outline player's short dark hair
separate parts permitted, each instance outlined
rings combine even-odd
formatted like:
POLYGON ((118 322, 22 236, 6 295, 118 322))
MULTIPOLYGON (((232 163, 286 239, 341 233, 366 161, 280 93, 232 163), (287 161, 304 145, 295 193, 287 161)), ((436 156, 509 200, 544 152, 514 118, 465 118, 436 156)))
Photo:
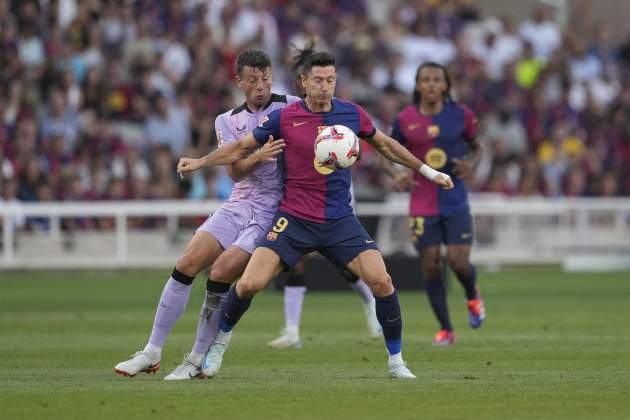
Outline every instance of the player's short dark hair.
MULTIPOLYGON (((443 95, 444 102, 447 102, 452 100, 450 92, 452 83, 446 67, 442 65, 435 62, 424 62, 418 69, 415 78, 415 82, 417 83, 419 79, 421 72, 425 68, 436 68, 442 70, 445 81, 447 85, 447 88, 443 95)), ((413 95, 413 103, 419 104, 421 100, 421 93, 415 88, 413 95)))
POLYGON ((311 39, 303 49, 297 49, 297 51, 293 58, 294 64, 293 62, 292 70, 297 78, 301 74, 306 74, 314 67, 320 67, 331 66, 336 67, 336 62, 334 57, 329 53, 321 51, 314 51, 315 42, 311 39))
POLYGON ((268 55, 264 52, 260 50, 246 50, 239 54, 236 61, 236 74, 241 75, 244 67, 247 66, 258 69, 262 71, 266 69, 271 67, 271 61, 268 55))

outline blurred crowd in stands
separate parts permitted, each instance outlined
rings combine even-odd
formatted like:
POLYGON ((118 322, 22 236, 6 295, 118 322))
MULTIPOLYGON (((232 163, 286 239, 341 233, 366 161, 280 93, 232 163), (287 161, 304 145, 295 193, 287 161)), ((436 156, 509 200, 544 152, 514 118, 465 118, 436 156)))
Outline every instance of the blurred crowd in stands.
MULTIPOLYGON (((539 4, 528 18, 520 22, 487 13, 470 0, 80 0, 0 0, 0 186, 2 202, 21 201, 196 198, 227 198, 232 183, 222 169, 203 171, 184 181, 178 179, 174 167, 179 156, 202 156, 215 148, 214 117, 244 101, 233 81, 235 57, 246 48, 262 48, 273 58, 274 92, 296 94, 290 69, 291 46, 301 47, 312 37, 318 38, 318 47, 334 53, 338 60, 338 97, 358 102, 368 110, 381 130, 386 131, 398 111, 411 100, 417 66, 428 59, 447 65, 453 82, 453 98, 468 105, 478 114, 484 156, 475 175, 469 182, 471 190, 522 196, 630 196, 630 41, 613 41, 611 29, 602 23, 590 22, 586 31, 567 31, 553 18, 555 10, 539 4)), ((354 172, 359 198, 372 199, 391 187, 376 169, 374 154, 364 147, 364 155, 354 172)))

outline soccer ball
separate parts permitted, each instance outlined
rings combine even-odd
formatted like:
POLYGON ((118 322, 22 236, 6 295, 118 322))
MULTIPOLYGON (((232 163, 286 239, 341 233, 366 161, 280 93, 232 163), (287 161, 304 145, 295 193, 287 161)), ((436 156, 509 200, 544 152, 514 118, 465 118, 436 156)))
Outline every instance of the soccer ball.
POLYGON ((359 140, 351 129, 342 125, 332 125, 324 128, 317 137, 315 143, 315 153, 316 161, 322 166, 330 168, 339 169, 348 168, 354 164, 359 154, 359 140))

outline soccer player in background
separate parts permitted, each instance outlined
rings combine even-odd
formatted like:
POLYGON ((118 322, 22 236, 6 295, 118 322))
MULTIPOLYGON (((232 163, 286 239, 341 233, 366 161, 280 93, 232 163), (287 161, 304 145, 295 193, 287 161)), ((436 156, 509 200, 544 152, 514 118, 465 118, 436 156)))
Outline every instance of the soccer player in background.
MULTIPOLYGON (((143 350, 135 353, 131 359, 117 364, 114 369, 117 373, 127 376, 133 376, 140 372, 155 373, 160 367, 161 352, 170 330, 186 308, 193 280, 197 274, 207 267, 212 266, 207 283, 207 288, 199 319, 194 345, 181 364, 170 374, 166 376, 165 380, 183 380, 202 376, 201 364, 203 356, 216 335, 229 285, 241 275, 260 238, 268 231, 282 195, 282 176, 274 156, 281 149, 272 142, 265 142, 261 145, 255 144, 241 159, 226 166, 229 174, 235 181, 230 198, 199 227, 175 267, 163 290, 157 309, 150 338, 143 350)), ((297 97, 278 95, 271 92, 272 72, 270 58, 262 51, 250 50, 239 54, 236 63, 236 81, 245 96, 245 102, 240 106, 216 117, 215 128, 220 148, 235 142, 255 127, 270 113, 287 105, 301 100, 297 97)))
POLYGON ((410 226, 412 230, 412 239, 419 256, 427 294, 434 313, 441 327, 433 341, 433 345, 451 345, 456 343, 447 305, 446 290, 441 278, 441 243, 447 246, 447 263, 465 290, 470 327, 479 329, 485 317, 485 307, 477 286, 475 266, 470 263, 469 257, 473 236, 473 223, 468 203, 467 192, 463 179, 470 175, 480 158, 480 143, 476 140, 477 119, 470 109, 453 101, 450 96, 451 83, 446 69, 438 64, 430 62, 420 66, 416 75, 416 83, 413 102, 401 111, 393 123, 391 136, 432 167, 452 176, 454 188, 448 191, 441 190, 425 178, 414 174, 415 186, 411 192, 410 213, 410 226))
MULTIPOLYGON (((285 325, 281 331, 280 336, 266 344, 271 347, 279 349, 290 348, 299 348, 303 345, 300 336, 300 326, 303 307, 304 297, 307 290, 305 274, 306 261, 310 257, 306 254, 289 272, 283 291, 285 325)), ((377 318, 375 308, 375 301, 371 291, 364 281, 343 267, 338 273, 347 281, 353 291, 361 298, 367 323, 368 333, 373 339, 381 336, 382 330, 377 318)), ((301 81, 303 70, 304 58, 314 49, 316 41, 312 39, 307 43, 306 47, 295 55, 292 67, 292 72, 295 77, 295 89, 304 98, 304 91, 301 81)), ((351 205, 354 209, 354 198, 353 189, 351 184, 351 205)))
POLYGON ((296 264, 305 253, 318 251, 339 268, 346 267, 366 282, 375 296, 377 317, 382 328, 389 359, 388 363, 389 375, 394 378, 416 378, 402 359, 402 319, 398 298, 381 254, 375 244, 353 213, 350 204, 350 169, 335 170, 318 165, 313 152, 315 139, 321 127, 338 124, 347 126, 388 159, 420 172, 437 184, 445 188, 452 188, 450 177, 425 165, 397 142, 376 129, 365 111, 354 103, 339 100, 333 97, 337 77, 334 57, 326 52, 305 52, 302 81, 306 96, 303 100, 271 113, 257 128, 237 142, 226 146, 200 159, 181 158, 177 166, 180 173, 193 171, 202 167, 228 164, 245 156, 251 148, 268 141, 269 137, 284 139, 284 160, 286 172, 284 183, 284 197, 273 220, 273 226, 256 249, 241 278, 228 294, 220 329, 203 362, 203 373, 211 377, 218 372, 234 326, 248 309, 255 294, 266 286, 270 279, 285 269, 296 264))

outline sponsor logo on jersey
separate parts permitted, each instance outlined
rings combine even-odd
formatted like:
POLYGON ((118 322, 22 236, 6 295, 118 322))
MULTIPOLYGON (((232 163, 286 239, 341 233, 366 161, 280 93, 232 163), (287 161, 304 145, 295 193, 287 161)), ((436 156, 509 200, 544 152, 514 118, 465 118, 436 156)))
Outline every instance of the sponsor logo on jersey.
POLYGON ((325 166, 321 165, 317 159, 317 157, 314 157, 314 162, 313 160, 314 167, 319 174, 324 175, 329 175, 334 172, 334 169, 327 166, 325 166))
POLYGON ((307 121, 298 122, 294 121, 293 123, 293 127, 298 127, 302 125, 307 124, 307 121))
POLYGON ((236 127, 236 130, 240 132, 244 132, 246 129, 246 125, 241 126, 243 127, 236 127))
POLYGON ((413 124, 409 124, 407 128, 408 128, 409 131, 412 131, 420 127, 421 125, 421 123, 415 123, 413 124))
POLYGON ((426 152, 425 157, 425 161, 431 168, 435 169, 439 169, 445 166, 447 162, 447 157, 446 153, 443 149, 439 148, 432 148, 426 152))

